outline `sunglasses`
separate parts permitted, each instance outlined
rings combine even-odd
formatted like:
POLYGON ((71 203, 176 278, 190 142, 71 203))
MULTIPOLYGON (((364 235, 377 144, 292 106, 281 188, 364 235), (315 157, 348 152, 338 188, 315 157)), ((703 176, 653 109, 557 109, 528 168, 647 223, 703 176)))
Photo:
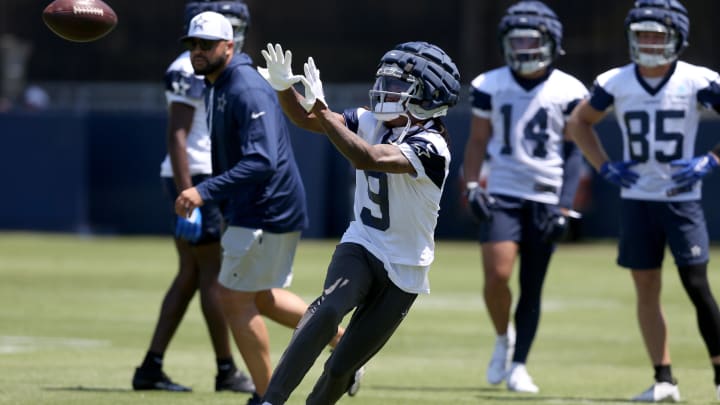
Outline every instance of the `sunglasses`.
POLYGON ((187 50, 192 51, 197 47, 203 51, 208 51, 214 48, 220 41, 218 40, 212 40, 193 38, 189 38, 182 41, 183 45, 185 46, 187 50))

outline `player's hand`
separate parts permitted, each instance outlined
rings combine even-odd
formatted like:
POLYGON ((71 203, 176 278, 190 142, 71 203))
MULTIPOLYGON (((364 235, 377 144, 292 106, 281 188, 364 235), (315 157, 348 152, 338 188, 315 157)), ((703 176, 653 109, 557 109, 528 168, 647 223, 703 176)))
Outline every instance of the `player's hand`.
POLYGON ((639 175, 634 171, 629 168, 639 163, 635 161, 620 161, 612 162, 608 161, 601 166, 600 175, 606 180, 621 187, 629 188, 638 181, 639 175))
POLYGON ((718 161, 714 154, 710 153, 690 159, 675 160, 670 163, 671 167, 680 168, 675 172, 673 173, 672 178, 678 186, 683 187, 691 186, 718 166, 718 161))
POLYGON ((273 45, 268 42, 267 49, 260 51, 265 60, 267 68, 258 67, 258 71, 270 84, 276 91, 283 91, 288 89, 303 79, 303 75, 294 75, 291 68, 292 58, 292 54, 289 49, 284 52, 280 44, 273 45))
POLYGON ((202 234, 202 215, 199 208, 195 208, 188 217, 178 216, 175 231, 175 235, 177 238, 184 239, 190 242, 197 242, 202 234))
POLYGON ((308 112, 310 112, 317 101, 321 102, 327 108, 327 102, 326 102, 322 83, 320 77, 320 71, 316 66, 312 57, 309 57, 307 62, 304 65, 304 70, 305 74, 303 83, 305 86, 305 100, 301 103, 304 109, 308 112))
POLYGON ((483 188, 476 183, 472 182, 468 184, 465 194, 468 204, 473 215, 478 222, 484 222, 490 220, 492 217, 491 206, 495 204, 495 199, 483 188))
POLYGON ((548 243, 554 243, 558 242, 564 238, 568 231, 569 220, 565 214, 557 207, 553 207, 548 214, 542 227, 542 241, 548 243))

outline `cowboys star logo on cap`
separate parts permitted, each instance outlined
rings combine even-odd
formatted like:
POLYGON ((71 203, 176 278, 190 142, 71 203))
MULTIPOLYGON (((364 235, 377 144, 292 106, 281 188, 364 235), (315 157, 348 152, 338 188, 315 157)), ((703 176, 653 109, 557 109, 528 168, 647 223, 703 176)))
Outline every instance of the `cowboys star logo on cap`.
POLYGON ((204 18, 206 17, 201 15, 202 16, 198 16, 198 18, 193 20, 192 22, 192 26, 191 31, 203 30, 204 26, 208 21, 208 20, 204 18))
POLYGON ((210 11, 206 11, 195 16, 191 21, 186 35, 179 40, 184 41, 190 38, 196 38, 210 40, 224 40, 228 41, 233 40, 233 29, 229 20, 221 14, 210 11))

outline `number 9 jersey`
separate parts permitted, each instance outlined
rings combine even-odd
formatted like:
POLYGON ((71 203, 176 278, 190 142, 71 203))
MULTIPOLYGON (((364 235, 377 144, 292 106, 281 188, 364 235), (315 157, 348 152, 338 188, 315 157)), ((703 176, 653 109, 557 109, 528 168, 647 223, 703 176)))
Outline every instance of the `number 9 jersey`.
POLYGON ((686 189, 678 189, 672 178, 673 168, 669 163, 678 159, 688 159, 694 156, 697 131, 702 109, 720 105, 720 85, 718 73, 706 68, 678 61, 671 68, 667 75, 654 81, 640 77, 635 63, 610 70, 598 76, 591 92, 590 105, 598 111, 605 111, 612 106, 623 137, 623 160, 633 160, 640 163, 632 168, 640 175, 636 184, 621 191, 622 198, 660 201, 680 201, 697 200, 701 198, 701 180, 686 189))
POLYGON ((564 143, 563 131, 570 114, 579 101, 588 95, 586 87, 577 79, 557 69, 550 69, 545 77, 529 80, 516 75, 506 66, 479 75, 472 82, 472 112, 475 117, 491 120, 492 132, 487 148, 489 171, 487 179, 487 188, 490 193, 510 196, 543 203, 557 205, 563 185, 564 143))
POLYGON ((379 172, 356 170, 354 218, 342 238, 340 243, 358 243, 383 262, 390 278, 395 285, 408 293, 429 293, 428 270, 434 258, 434 233, 440 208, 440 201, 447 178, 451 159, 449 148, 433 119, 426 121, 424 126, 415 125, 407 129, 400 127, 390 129, 374 118, 373 114, 363 108, 346 110, 344 116, 347 127, 370 144, 396 144, 402 153, 414 167, 416 174, 379 172))

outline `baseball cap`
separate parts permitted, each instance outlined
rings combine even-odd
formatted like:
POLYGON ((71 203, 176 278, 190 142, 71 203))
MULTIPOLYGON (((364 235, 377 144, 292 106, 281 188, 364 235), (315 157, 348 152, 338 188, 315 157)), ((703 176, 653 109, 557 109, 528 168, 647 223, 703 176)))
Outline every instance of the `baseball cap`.
POLYGON ((207 11, 199 14, 192 18, 189 24, 187 35, 183 36, 179 41, 184 41, 190 38, 196 38, 210 40, 225 40, 229 41, 233 40, 233 29, 229 20, 221 14, 211 11, 207 11))

